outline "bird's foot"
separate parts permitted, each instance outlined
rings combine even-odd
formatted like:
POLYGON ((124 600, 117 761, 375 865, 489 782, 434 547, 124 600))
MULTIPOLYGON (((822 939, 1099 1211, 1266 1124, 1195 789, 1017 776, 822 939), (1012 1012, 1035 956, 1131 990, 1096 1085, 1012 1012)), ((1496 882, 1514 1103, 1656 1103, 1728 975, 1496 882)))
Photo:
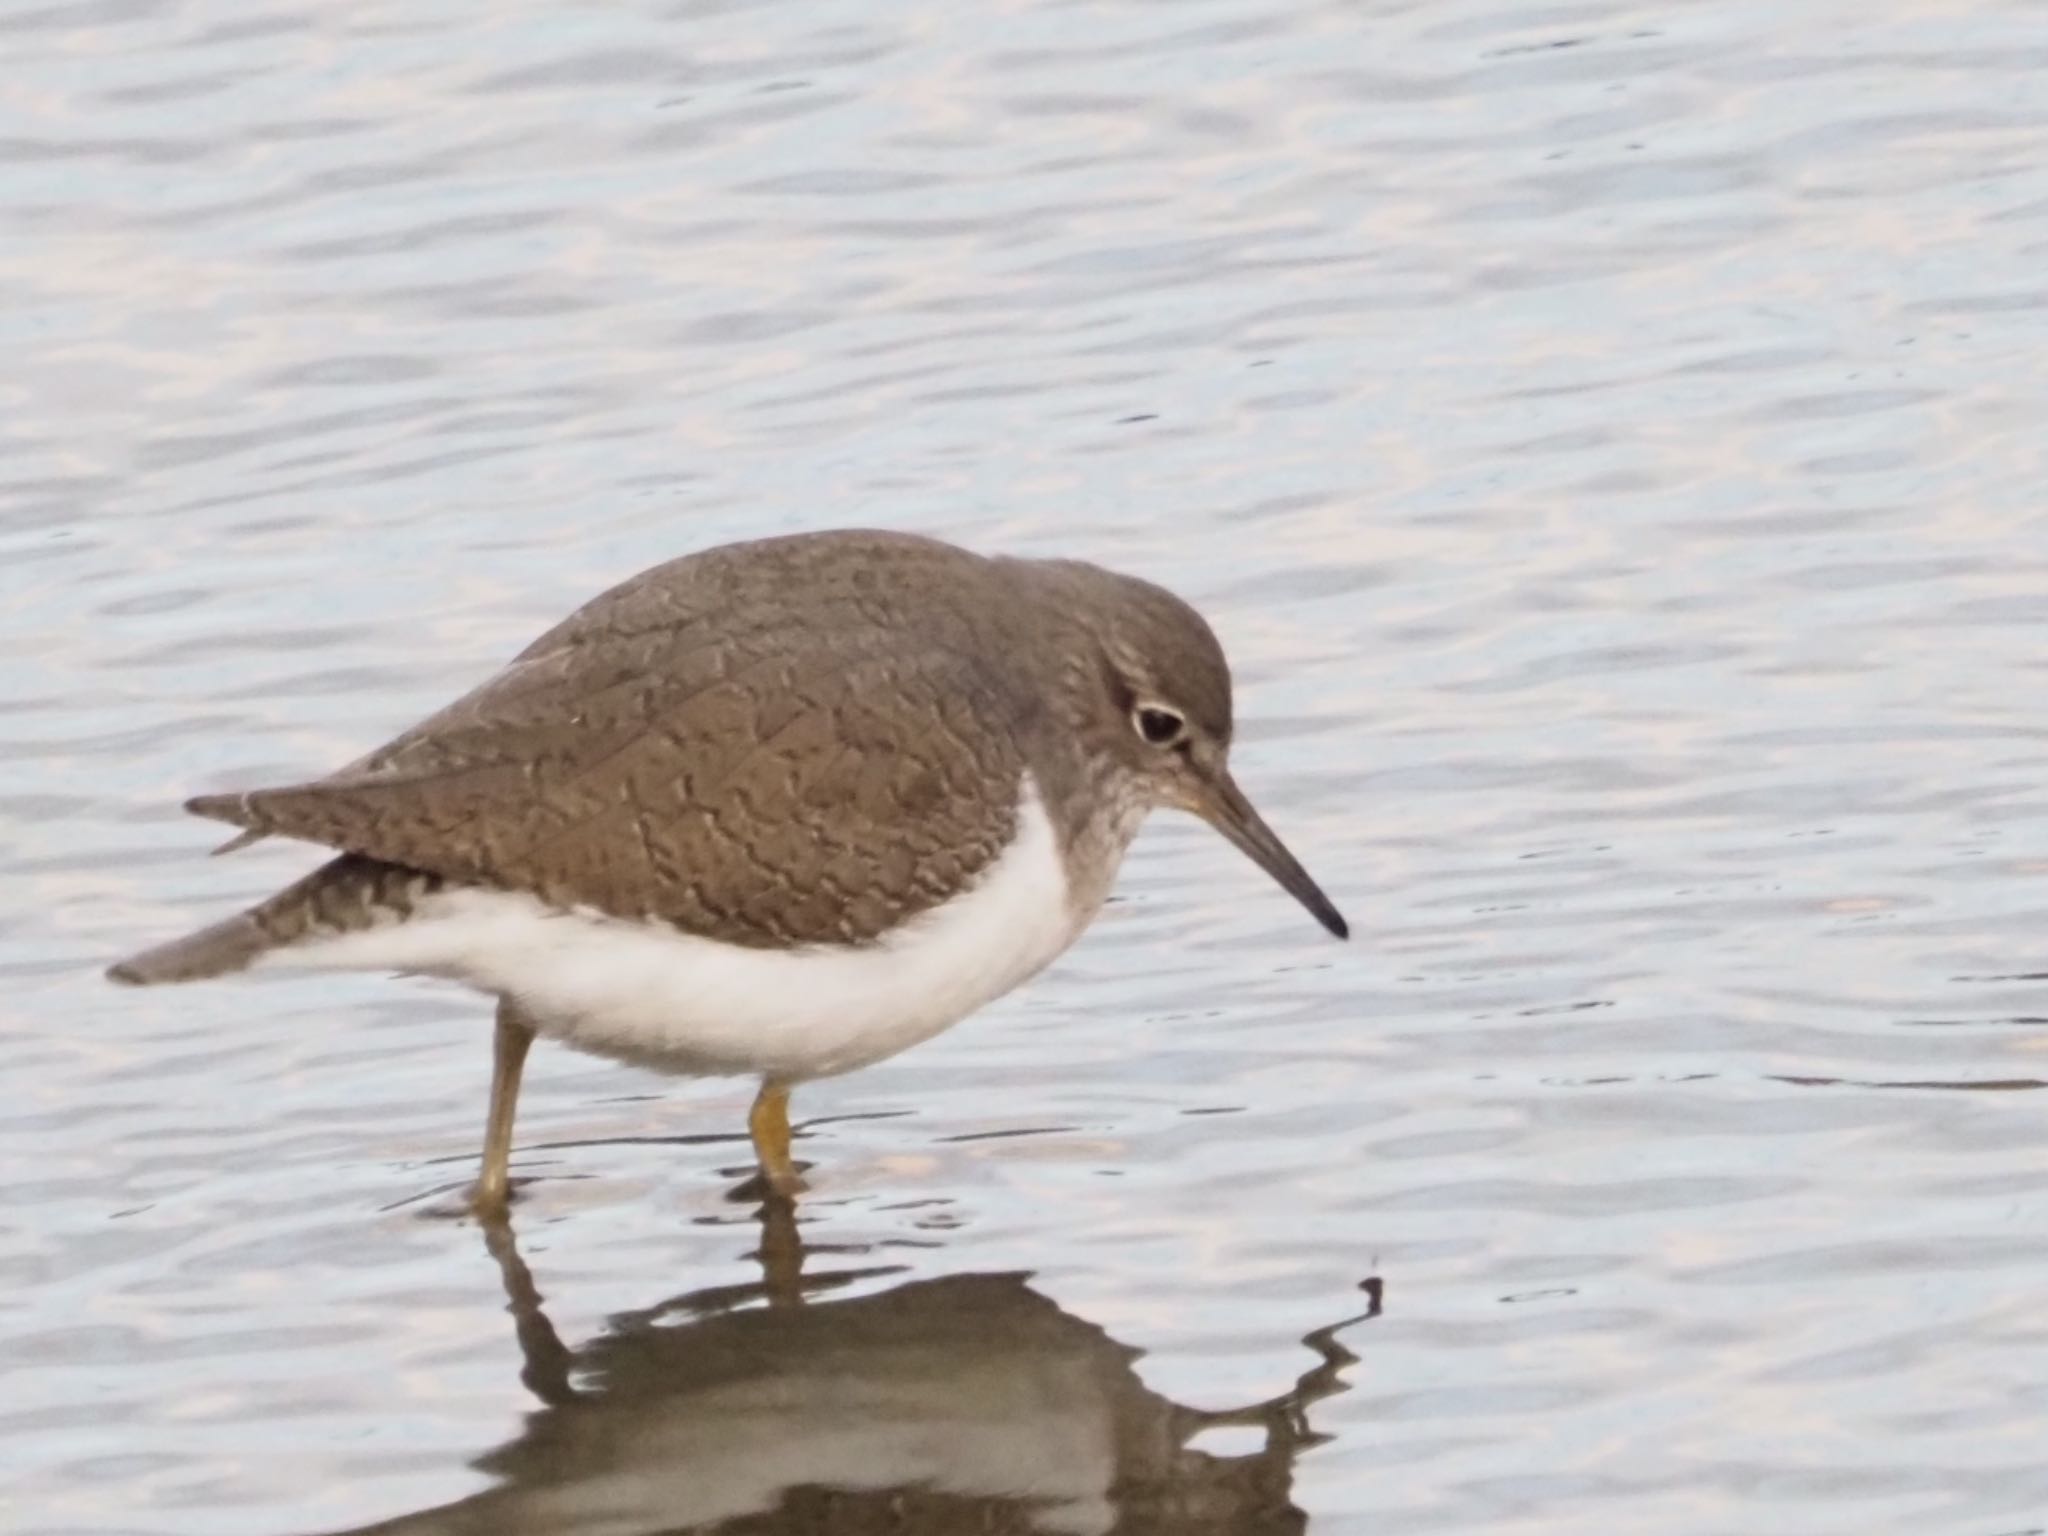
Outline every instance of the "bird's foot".
POLYGON ((795 1164, 785 1169, 758 1168, 731 1190, 729 1198, 746 1203, 791 1202, 810 1187, 795 1164))

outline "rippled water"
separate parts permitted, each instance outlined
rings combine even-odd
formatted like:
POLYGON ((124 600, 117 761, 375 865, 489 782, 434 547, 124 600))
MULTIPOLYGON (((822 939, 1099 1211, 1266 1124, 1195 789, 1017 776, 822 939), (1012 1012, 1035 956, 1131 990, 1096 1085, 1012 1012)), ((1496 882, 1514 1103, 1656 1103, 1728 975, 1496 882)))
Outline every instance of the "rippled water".
POLYGON ((2048 16, 2037 3, 1341 3, 457 5, 74 1, 0 5, 0 968, 0 1525, 24 1533, 781 1530, 1922 1531, 1988 1536, 2048 1525, 2048 691, 2048 16), (665 556, 739 535, 878 522, 1025 553, 1082 553, 1167 580, 1212 614, 1241 671, 1242 774, 1354 920, 1340 948, 1209 833, 1160 821, 1098 928, 1046 978, 930 1046, 798 1098, 815 1189, 793 1234, 733 1200, 745 1095, 541 1050, 522 1107, 517 1251, 439 1213, 471 1167, 488 1068, 486 1010, 462 994, 367 978, 115 993, 99 965, 302 870, 302 849, 202 858, 217 832, 175 811, 184 793, 324 771, 466 686, 599 585, 665 556))

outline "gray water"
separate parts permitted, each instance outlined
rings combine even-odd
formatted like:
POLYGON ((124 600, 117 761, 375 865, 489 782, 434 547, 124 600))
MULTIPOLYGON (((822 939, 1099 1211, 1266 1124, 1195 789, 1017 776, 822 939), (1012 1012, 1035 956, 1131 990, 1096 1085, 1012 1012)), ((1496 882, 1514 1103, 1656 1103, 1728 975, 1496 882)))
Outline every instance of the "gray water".
POLYGON ((2048 518, 2048 13, 2037 3, 1344 3, 453 5, 14 0, 0 25, 0 1527, 12 1532, 724 1531, 1911 1532, 1993 1536, 2048 1526, 2048 518), (1051 973, 930 1045, 797 1099, 814 1187, 792 1232, 740 1201, 745 1085, 674 1083, 543 1047, 522 1104, 516 1246, 448 1214, 473 1163, 488 1070, 487 1009, 458 991, 368 977, 117 993, 98 968, 296 875, 312 855, 269 845, 214 862, 184 794, 324 772, 442 703, 605 583, 674 553, 768 531, 879 522, 1021 553, 1078 553, 1173 584, 1213 617, 1240 672, 1240 774, 1354 921, 1340 947, 1209 832, 1159 817, 1100 923, 1051 973))

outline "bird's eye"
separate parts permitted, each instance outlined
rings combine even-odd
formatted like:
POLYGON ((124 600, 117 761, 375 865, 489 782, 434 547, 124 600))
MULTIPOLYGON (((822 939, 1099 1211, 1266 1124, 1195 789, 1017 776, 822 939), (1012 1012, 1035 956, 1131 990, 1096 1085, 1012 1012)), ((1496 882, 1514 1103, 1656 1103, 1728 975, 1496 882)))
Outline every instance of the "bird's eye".
POLYGON ((1181 739, 1185 730, 1185 720, 1176 711, 1148 704, 1137 709, 1133 717, 1135 727, 1144 741, 1155 746, 1171 746, 1181 739))

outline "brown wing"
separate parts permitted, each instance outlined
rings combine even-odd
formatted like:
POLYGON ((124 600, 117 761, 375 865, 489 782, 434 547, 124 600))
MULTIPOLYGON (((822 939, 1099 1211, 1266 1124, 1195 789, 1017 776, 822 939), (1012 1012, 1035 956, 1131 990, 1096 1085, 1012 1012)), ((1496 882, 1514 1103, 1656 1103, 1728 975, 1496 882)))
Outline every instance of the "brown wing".
POLYGON ((358 763, 313 784, 194 799, 187 808, 259 833, 290 836, 468 881, 533 892, 554 903, 668 920, 694 933, 752 946, 868 940, 940 900, 991 861, 1011 832, 1022 765, 1013 712, 959 634, 920 619, 913 628, 887 594, 789 573, 778 590, 693 579, 703 572, 669 569, 627 584, 551 631, 497 677, 358 763))

